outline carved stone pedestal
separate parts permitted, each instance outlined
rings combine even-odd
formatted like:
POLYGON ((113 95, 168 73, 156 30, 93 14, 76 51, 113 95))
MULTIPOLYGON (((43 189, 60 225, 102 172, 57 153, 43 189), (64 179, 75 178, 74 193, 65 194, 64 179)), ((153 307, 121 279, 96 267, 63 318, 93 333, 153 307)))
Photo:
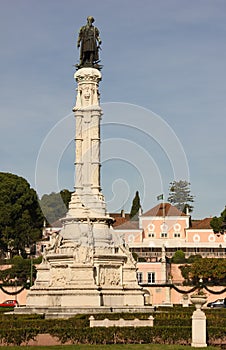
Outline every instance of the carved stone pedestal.
POLYGON ((202 305, 205 304, 206 300, 207 300, 206 296, 202 295, 192 295, 190 299, 193 304, 195 305, 196 309, 193 313, 192 318, 192 342, 191 346, 194 347, 205 347, 207 346, 206 339, 206 318, 205 314, 201 309, 202 305))
POLYGON ((137 309, 144 306, 144 293, 141 287, 137 284, 135 263, 131 254, 123 244, 118 246, 106 247, 103 255, 103 248, 92 248, 88 246, 84 246, 70 245, 70 251, 67 246, 67 255, 65 252, 65 247, 63 243, 62 247, 58 247, 56 253, 50 252, 45 257, 42 264, 37 267, 37 278, 34 285, 28 293, 26 309, 22 310, 18 307, 17 313, 26 312, 45 313, 47 317, 57 308, 56 317, 67 317, 73 308, 76 313, 85 312, 84 307, 89 311, 95 312, 95 308, 102 309, 106 309, 106 307, 115 308, 133 307, 137 309))

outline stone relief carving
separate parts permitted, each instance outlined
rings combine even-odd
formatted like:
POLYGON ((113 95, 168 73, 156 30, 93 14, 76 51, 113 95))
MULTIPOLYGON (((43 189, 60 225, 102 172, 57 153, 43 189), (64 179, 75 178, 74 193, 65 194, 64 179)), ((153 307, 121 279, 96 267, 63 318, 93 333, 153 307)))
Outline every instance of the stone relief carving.
POLYGON ((68 268, 59 268, 59 266, 53 266, 51 270, 51 281, 50 286, 60 286, 58 287, 64 286, 71 280, 70 271, 70 269, 68 268))
POLYGON ((96 85, 92 83, 90 84, 80 84, 78 88, 78 94, 77 96, 76 107, 82 108, 80 107, 86 107, 94 105, 99 105, 99 92, 96 85))
POLYGON ((92 261, 92 249, 90 247, 84 246, 80 246, 77 253, 78 255, 77 254, 78 261, 76 262, 83 263, 88 263, 92 261))
POLYGON ((119 285, 121 280, 120 276, 120 272, 118 267, 114 268, 102 267, 100 267, 99 274, 99 281, 100 285, 104 285, 109 286, 119 285))
POLYGON ((79 109, 91 106, 99 106, 100 102, 100 94, 98 89, 99 81, 101 80, 101 76, 100 72, 95 69, 89 68, 85 68, 87 69, 82 69, 78 70, 75 74, 76 81, 78 82, 77 95, 76 102, 74 110, 79 110, 79 109))

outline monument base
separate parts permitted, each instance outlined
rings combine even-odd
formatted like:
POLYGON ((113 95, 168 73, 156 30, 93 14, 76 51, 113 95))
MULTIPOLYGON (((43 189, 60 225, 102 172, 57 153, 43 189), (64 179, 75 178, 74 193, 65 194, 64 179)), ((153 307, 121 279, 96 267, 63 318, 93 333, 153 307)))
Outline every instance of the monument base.
POLYGON ((104 306, 100 307, 89 307, 81 306, 79 307, 47 307, 49 308, 41 307, 19 307, 14 309, 14 314, 35 314, 44 315, 46 319, 57 319, 61 318, 66 319, 72 317, 77 314, 86 314, 93 315, 103 313, 101 314, 114 313, 151 313, 154 311, 154 307, 150 306, 146 306, 134 307, 131 306, 111 307, 104 306))
POLYGON ((48 317, 69 317, 76 313, 92 313, 110 311, 117 309, 132 309, 137 310, 146 309, 144 306, 144 290, 138 284, 136 277, 136 267, 132 255, 127 248, 123 245, 107 247, 92 248, 89 246, 78 246, 74 241, 74 248, 71 243, 66 242, 61 245, 56 252, 49 252, 49 254, 44 256, 43 262, 37 268, 37 278, 34 285, 29 291, 27 296, 26 307, 19 307, 15 309, 15 313, 39 313, 44 314, 48 317), (67 254, 65 250, 65 244, 67 245, 67 254))

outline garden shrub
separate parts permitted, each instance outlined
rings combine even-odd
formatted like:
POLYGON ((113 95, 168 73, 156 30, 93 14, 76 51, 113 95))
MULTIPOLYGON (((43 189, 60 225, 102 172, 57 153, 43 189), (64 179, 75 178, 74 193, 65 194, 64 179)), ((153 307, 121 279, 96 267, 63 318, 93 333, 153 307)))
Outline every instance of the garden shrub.
MULTIPOLYGON (((0 314, 1 329, 0 332, 0 342, 17 345, 35 338, 37 334, 48 333, 56 337, 63 343, 70 341, 75 344, 99 344, 150 343, 173 344, 191 344, 191 320, 193 308, 169 308, 169 310, 159 311, 151 313, 126 313, 94 314, 95 319, 102 319, 106 318, 113 319, 120 319, 118 318, 131 319, 137 318, 146 319, 152 314, 154 318, 154 327, 111 327, 107 328, 103 327, 89 328, 89 319, 90 315, 76 315, 69 319, 44 319, 42 315, 6 315, 0 314)), ((205 310, 207 321, 208 340, 209 344, 218 344, 226 340, 226 309, 212 310, 205 310)))

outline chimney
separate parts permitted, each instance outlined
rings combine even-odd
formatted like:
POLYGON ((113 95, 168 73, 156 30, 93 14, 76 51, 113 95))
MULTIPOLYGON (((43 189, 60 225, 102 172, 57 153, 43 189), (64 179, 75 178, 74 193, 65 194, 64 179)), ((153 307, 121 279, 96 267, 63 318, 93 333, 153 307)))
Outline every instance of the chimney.
POLYGON ((121 217, 124 218, 125 218, 125 212, 123 208, 121 211, 121 217))

